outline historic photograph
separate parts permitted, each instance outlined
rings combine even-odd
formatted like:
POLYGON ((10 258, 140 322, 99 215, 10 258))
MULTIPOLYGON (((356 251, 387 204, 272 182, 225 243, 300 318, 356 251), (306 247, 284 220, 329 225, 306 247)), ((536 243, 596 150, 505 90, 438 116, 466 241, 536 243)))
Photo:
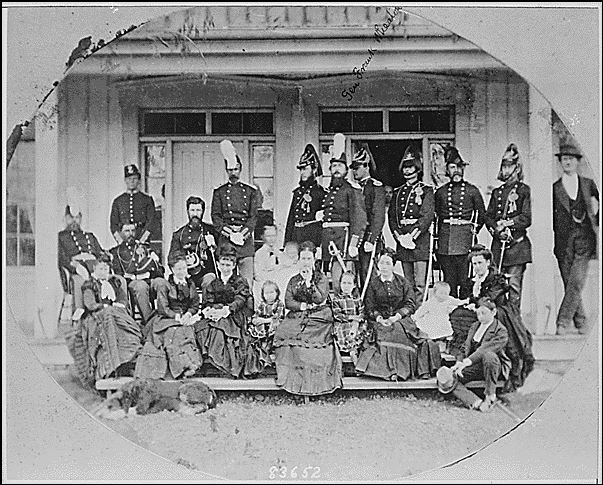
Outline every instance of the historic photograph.
POLYGON ((598 246, 600 165, 588 157, 548 101, 520 75, 467 40, 398 6, 217 6, 188 7, 120 32, 112 42, 84 37, 66 61, 65 74, 32 121, 10 136, 6 162, 6 318, 17 323, 37 357, 66 392, 99 421, 137 444, 180 465, 231 480, 392 480, 444 466, 484 447, 533 413, 561 381, 600 318, 598 246))

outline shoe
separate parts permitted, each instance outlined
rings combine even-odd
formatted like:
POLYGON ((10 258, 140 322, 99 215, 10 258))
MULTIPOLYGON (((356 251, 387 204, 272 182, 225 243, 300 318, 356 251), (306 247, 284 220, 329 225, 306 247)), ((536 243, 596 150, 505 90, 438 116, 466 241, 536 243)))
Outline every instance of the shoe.
POLYGON ((490 412, 492 408, 493 408, 497 401, 496 397, 492 398, 491 398, 487 396, 485 398, 479 407, 480 412, 490 412))
POLYGON ((564 326, 558 326, 556 331, 556 335, 561 336, 568 335, 570 332, 568 328, 564 326))

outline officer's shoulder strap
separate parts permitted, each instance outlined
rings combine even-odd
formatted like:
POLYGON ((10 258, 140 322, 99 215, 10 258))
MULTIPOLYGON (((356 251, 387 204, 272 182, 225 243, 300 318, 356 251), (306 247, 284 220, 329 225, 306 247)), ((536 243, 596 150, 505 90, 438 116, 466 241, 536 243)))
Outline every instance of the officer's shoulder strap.
POLYGON ((383 186, 383 183, 379 180, 371 177, 371 179, 373 183, 373 185, 378 187, 383 186))
POLYGON ((259 190, 257 186, 255 186, 243 181, 240 181, 241 184, 250 188, 254 190, 259 190))
POLYGON ((434 189, 434 186, 430 184, 426 183, 422 181, 420 181, 420 186, 422 187, 434 189))
POLYGON ((352 187, 356 189, 360 189, 361 191, 362 187, 355 181, 351 180, 347 180, 347 181, 352 187))

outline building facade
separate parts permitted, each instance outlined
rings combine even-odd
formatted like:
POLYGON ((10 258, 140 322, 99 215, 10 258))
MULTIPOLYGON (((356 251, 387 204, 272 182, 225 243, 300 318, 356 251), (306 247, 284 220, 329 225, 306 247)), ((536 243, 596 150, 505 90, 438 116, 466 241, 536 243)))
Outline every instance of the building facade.
MULTIPOLYGON (((501 156, 510 141, 519 145, 526 181, 533 190, 533 224, 529 232, 534 245, 534 261, 527 269, 522 308, 527 324, 536 334, 554 334, 556 312, 563 290, 552 252, 552 182, 560 175, 554 157, 560 139, 567 136, 545 99, 519 76, 469 42, 400 9, 376 7, 193 7, 148 23, 113 42, 71 68, 36 120, 35 165, 35 268, 29 277, 37 292, 33 320, 34 333, 47 337, 56 336, 61 290, 56 267, 56 233, 61 229, 67 187, 76 186, 86 195, 83 229, 94 232, 105 249, 115 245, 108 226, 111 201, 124 190, 123 165, 134 163, 141 168, 144 189, 153 196, 159 218, 151 238, 165 259, 172 232, 186 222, 185 198, 199 194, 207 203, 205 218, 209 222, 212 189, 227 180, 218 144, 225 138, 232 139, 243 162, 243 179, 259 187, 263 195, 262 221, 274 220, 282 238, 290 199, 299 178, 295 166, 306 144, 313 143, 324 157, 323 169, 328 177, 328 148, 336 131, 347 134, 349 160, 352 141, 367 142, 377 162, 377 178, 394 187, 402 182, 396 168, 405 149, 410 143, 423 150, 426 182, 440 184, 442 147, 453 143, 469 163, 465 178, 479 187, 487 202, 496 181, 501 156)), ((480 242, 490 244, 485 228, 479 235, 480 242)))

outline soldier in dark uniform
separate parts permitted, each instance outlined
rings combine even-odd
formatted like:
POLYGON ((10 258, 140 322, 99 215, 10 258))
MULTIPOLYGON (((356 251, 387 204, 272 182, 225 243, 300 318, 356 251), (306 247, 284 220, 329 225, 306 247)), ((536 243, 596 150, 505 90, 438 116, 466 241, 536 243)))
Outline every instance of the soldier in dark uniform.
POLYGON ((81 228, 82 215, 79 206, 72 203, 65 208, 65 218, 66 228, 58 233, 58 265, 62 284, 65 292, 69 292, 69 279, 71 278, 73 285, 75 307, 83 309, 83 298, 81 287, 85 280, 89 279, 93 270, 92 263, 100 256, 103 251, 95 235, 90 232, 84 232, 81 228))
POLYGON ((466 164, 455 147, 447 147, 445 152, 446 172, 450 181, 438 189, 435 194, 435 210, 438 220, 438 232, 437 257, 444 274, 444 280, 451 286, 451 295, 458 298, 458 287, 466 280, 469 273, 469 262, 467 257, 484 222, 485 207, 482 196, 478 188, 464 180, 464 168, 466 164))
POLYGON ((400 162, 399 169, 406 181, 403 185, 395 189, 388 211, 388 219, 391 231, 397 242, 397 258, 402 264, 404 275, 411 283, 415 290, 417 304, 422 301, 425 290, 427 278, 427 270, 430 253, 430 235, 429 230, 434 218, 434 192, 432 187, 422 182, 423 174, 422 155, 410 145, 406 150, 400 162))
POLYGON ((143 243, 135 241, 135 233, 136 229, 134 224, 123 224, 120 231, 124 238, 123 242, 110 250, 112 258, 112 266, 114 274, 123 276, 135 304, 140 309, 143 325, 147 323, 153 309, 151 303, 154 299, 158 280, 163 280, 164 270, 156 253, 150 250, 149 243, 143 243))
POLYGON ((194 282, 196 287, 204 290, 207 286, 216 276, 216 269, 215 252, 217 235, 214 230, 213 226, 202 221, 205 208, 205 203, 202 198, 195 196, 190 196, 186 201, 187 214, 189 219, 188 223, 173 233, 168 256, 168 264, 172 267, 176 257, 185 254, 189 275, 194 282))
POLYGON ((383 243, 381 235, 385 220, 385 189, 382 182, 370 176, 370 170, 376 173, 376 168, 374 160, 367 146, 360 146, 355 152, 351 165, 352 172, 355 180, 362 188, 364 199, 367 218, 367 226, 361 242, 362 244, 359 250, 359 264, 360 282, 362 286, 369 276, 368 269, 373 251, 377 254, 381 250, 383 243))
POLYGON ((493 190, 485 216, 485 224, 493 238, 491 248, 495 264, 499 265, 503 273, 509 276, 510 293, 509 300, 521 308, 522 282, 527 263, 532 263, 532 246, 527 234, 527 229, 531 224, 531 202, 530 187, 523 182, 523 172, 518 150, 515 144, 511 143, 507 148, 502 158, 498 176, 498 180, 504 182, 501 186, 493 190))
POLYGON ((295 241, 300 245, 305 241, 311 241, 318 247, 321 243, 322 226, 315 218, 317 212, 321 209, 324 196, 326 191, 315 178, 323 175, 319 157, 313 145, 307 144, 297 166, 300 173, 300 179, 299 186, 294 189, 292 201, 287 220, 283 246, 290 241, 295 241))
POLYGON ((152 197, 140 191, 140 185, 141 175, 136 165, 127 165, 124 169, 125 180, 127 191, 113 200, 110 218, 110 229, 117 243, 120 245, 124 238, 119 232, 123 224, 135 224, 136 230, 135 239, 145 243, 148 240, 155 215, 155 205, 152 197))
POLYGON ((229 181, 214 189, 211 210, 212 221, 216 231, 219 235, 218 246, 218 252, 226 244, 234 245, 238 262, 238 268, 239 274, 247 279, 249 286, 253 288, 254 264, 254 242, 253 238, 260 202, 259 191, 254 187, 240 180, 242 164, 230 140, 223 140, 220 145, 225 162, 225 166, 229 181))
POLYGON ((331 262, 331 272, 334 291, 339 291, 339 280, 345 268, 341 266, 336 255, 331 254, 330 242, 333 242, 346 267, 350 270, 354 270, 354 262, 358 260, 359 244, 366 228, 367 220, 364 200, 360 186, 354 187, 345 177, 347 173, 347 163, 345 153, 345 136, 337 133, 334 138, 334 145, 330 161, 331 183, 323 201, 322 210, 317 213, 317 220, 322 220, 322 247, 321 251, 323 264, 326 268, 331 262))

